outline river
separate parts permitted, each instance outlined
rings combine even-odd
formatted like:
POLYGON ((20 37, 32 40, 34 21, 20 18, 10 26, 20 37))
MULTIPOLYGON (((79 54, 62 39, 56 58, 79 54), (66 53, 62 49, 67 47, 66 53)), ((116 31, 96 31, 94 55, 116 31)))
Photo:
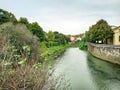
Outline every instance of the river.
POLYGON ((57 59, 57 63, 55 65, 53 74, 55 79, 55 77, 59 78, 54 80, 56 80, 57 83, 56 86, 56 90, 120 90, 120 67, 119 65, 115 65, 105 61, 99 59, 94 57, 87 52, 88 51, 83 51, 78 48, 69 48, 62 56, 57 59))

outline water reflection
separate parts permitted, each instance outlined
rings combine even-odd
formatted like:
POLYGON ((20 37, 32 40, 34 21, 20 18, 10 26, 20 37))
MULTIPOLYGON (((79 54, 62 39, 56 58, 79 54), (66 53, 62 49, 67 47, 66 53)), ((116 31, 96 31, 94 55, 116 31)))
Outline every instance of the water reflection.
POLYGON ((87 55, 88 61, 87 59, 88 68, 94 83, 95 83, 97 90, 120 90, 120 67, 119 65, 115 65, 104 61, 94 57, 88 53, 88 57, 87 55))

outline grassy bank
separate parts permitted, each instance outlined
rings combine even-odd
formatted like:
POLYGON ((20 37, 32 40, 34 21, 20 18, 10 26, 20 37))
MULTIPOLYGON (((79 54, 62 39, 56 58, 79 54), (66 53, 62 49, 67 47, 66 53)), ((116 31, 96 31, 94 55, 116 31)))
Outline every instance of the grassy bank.
POLYGON ((46 50, 42 52, 41 56, 45 61, 50 60, 56 58, 62 54, 68 46, 69 45, 61 45, 59 46, 54 46, 47 48, 46 49, 46 50))
POLYGON ((44 46, 43 46, 42 50, 42 54, 40 56, 45 60, 45 64, 46 62, 49 66, 54 64, 55 63, 55 59, 59 57, 60 55, 64 53, 64 51, 70 46, 66 44, 66 45, 53 46, 48 48, 44 46))

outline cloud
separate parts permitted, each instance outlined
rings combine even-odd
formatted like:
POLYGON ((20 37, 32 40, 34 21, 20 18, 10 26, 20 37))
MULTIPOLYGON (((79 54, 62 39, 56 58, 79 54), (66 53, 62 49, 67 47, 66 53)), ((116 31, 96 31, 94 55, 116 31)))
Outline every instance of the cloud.
POLYGON ((36 21, 39 22, 40 26, 42 26, 46 32, 47 31, 49 30, 58 31, 62 33, 69 34, 84 33, 89 27, 90 26, 94 24, 100 19, 104 19, 108 21, 108 23, 112 24, 113 25, 120 25, 120 17, 119 19, 120 13, 120 0, 81 0, 1 0, 0 3, 1 8, 2 8, 9 11, 14 13, 17 18, 22 17, 27 17, 30 22, 36 21))

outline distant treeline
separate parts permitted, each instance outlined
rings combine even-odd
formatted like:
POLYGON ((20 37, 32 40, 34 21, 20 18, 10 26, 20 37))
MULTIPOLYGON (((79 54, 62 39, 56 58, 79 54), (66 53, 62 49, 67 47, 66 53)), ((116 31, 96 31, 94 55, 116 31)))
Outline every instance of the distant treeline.
POLYGON ((34 22, 30 23, 26 17, 20 17, 20 18, 18 21, 15 16, 15 15, 9 12, 2 9, 0 9, 0 24, 6 23, 7 22, 11 22, 15 24, 21 23, 22 24, 26 25, 26 26, 30 32, 34 35, 36 35, 39 39, 40 42, 45 42, 47 47, 59 45, 66 44, 70 41, 69 38, 69 36, 63 34, 56 31, 54 32, 53 33, 51 29, 49 32, 45 32, 42 27, 37 23, 39 22, 34 22))

